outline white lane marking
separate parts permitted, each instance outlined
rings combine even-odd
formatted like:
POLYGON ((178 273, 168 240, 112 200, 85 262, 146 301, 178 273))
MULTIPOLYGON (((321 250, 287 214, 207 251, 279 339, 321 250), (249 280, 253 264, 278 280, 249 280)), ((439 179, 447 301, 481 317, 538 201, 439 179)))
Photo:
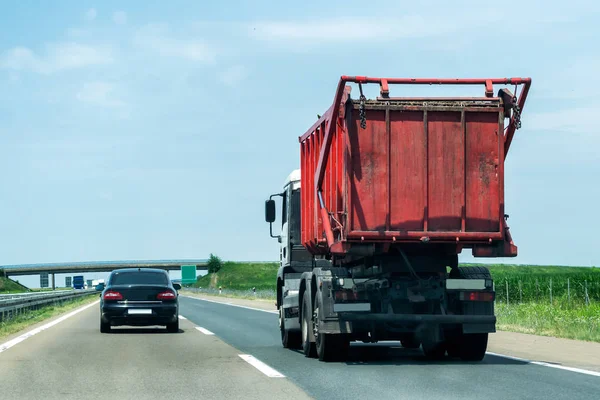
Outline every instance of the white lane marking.
POLYGON ((530 360, 517 357, 511 356, 490 352, 486 352, 486 354, 505 358, 517 361, 525 362, 525 363, 560 369, 578 373, 580 373, 600 377, 600 372, 593 371, 577 368, 560 365, 548 363, 547 362, 535 361, 530 360))
POLYGON ((0 353, 5 351, 19 343, 67 319, 97 304, 101 301, 98 300, 88 305, 86 305, 52 321, 46 324, 34 329, 19 336, 11 340, 0 345, 0 353))
POLYGON ((261 361, 253 357, 252 355, 241 354, 238 356, 257 369, 261 372, 269 377, 280 378, 286 377, 285 376, 272 368, 261 361))
POLYGON ((182 320, 186 320, 187 318, 181 315, 178 315, 178 318, 182 320))
POLYGON ((230 303, 226 303, 218 301, 210 300, 196 297, 181 295, 185 297, 202 301, 205 301, 223 305, 227 305, 237 307, 253 310, 258 311, 275 314, 278 314, 278 311, 274 310, 267 310, 251 307, 234 304, 230 303))
POLYGON ((215 334, 210 331, 204 328, 196 326, 195 328, 199 331, 205 334, 206 335, 213 335, 215 334))

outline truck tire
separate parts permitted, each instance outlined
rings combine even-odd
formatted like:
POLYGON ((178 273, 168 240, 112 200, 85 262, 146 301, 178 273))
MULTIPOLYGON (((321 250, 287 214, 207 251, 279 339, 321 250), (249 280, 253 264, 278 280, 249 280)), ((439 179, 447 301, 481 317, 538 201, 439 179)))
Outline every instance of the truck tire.
POLYGON ((452 358, 456 358, 460 357, 460 346, 462 334, 457 335, 459 336, 453 336, 447 340, 446 344, 448 356, 452 358))
POLYGON ((315 343, 310 341, 310 336, 309 334, 312 330, 312 307, 311 307, 307 292, 305 292, 303 296, 303 302, 301 324, 301 332, 302 334, 301 339, 303 351, 306 357, 313 358, 317 357, 316 351, 316 347, 315 343))
POLYGON ((459 340, 458 355, 462 361, 481 361, 485 356, 487 348, 488 338, 488 333, 475 333, 471 334, 462 334, 459 340))
POLYGON ((293 349, 297 349, 302 347, 301 334, 300 332, 293 332, 286 330, 285 325, 285 321, 283 317, 284 309, 281 305, 279 312, 279 321, 281 336, 282 344, 284 348, 293 349))
POLYGON ((324 362, 343 360, 347 354, 350 342, 346 335, 342 334, 326 334, 318 332, 318 319, 319 311, 322 307, 320 297, 317 293, 314 300, 316 305, 313 315, 313 324, 314 334, 316 341, 316 350, 319 360, 324 362))
POLYGON ((416 349, 420 347, 421 345, 420 341, 415 337, 417 336, 410 334, 412 335, 408 335, 400 340, 402 347, 409 349, 416 349))
POLYGON ((442 341, 443 342, 433 342, 423 341, 422 346, 423 352, 426 358, 430 360, 439 360, 443 359, 446 353, 446 342, 442 341))
MULTIPOLYGON (((452 338, 448 345, 448 354, 452 357, 457 357, 464 361, 481 361, 485 356, 488 340, 488 333, 482 333, 464 334, 462 333, 452 338)), ((479 267, 460 267, 452 271, 450 276, 455 270, 454 277, 465 279, 492 279, 489 269, 485 267, 477 266, 479 267)))

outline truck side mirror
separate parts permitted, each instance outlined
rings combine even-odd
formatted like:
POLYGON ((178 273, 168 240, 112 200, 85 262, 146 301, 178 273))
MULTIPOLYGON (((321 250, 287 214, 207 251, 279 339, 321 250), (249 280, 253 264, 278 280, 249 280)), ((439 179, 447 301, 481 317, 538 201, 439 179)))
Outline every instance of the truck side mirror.
POLYGON ((266 222, 270 223, 274 222, 276 218, 276 214, 275 201, 271 199, 266 201, 265 202, 265 218, 266 222))

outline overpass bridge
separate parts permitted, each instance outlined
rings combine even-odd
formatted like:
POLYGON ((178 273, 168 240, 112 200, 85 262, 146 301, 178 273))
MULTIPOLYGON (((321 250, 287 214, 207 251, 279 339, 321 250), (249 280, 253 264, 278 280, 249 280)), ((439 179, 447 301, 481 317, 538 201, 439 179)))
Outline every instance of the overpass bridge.
POLYGON ((207 270, 207 259, 180 259, 178 260, 144 260, 110 261, 78 262, 54 263, 26 264, 16 265, 0 265, 0 272, 3 272, 5 277, 28 275, 34 275, 42 273, 47 273, 52 276, 53 287, 55 282, 54 275, 60 273, 109 272, 116 269, 125 268, 158 268, 168 270, 180 270, 182 265, 196 265, 196 270, 207 270))

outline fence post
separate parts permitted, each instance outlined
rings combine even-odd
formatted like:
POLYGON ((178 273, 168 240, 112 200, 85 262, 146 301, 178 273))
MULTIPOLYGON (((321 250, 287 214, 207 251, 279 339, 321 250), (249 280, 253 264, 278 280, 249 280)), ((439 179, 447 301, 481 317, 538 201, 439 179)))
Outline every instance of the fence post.
POLYGON ((505 279, 506 285, 506 302, 508 306, 509 304, 509 286, 508 281, 509 280, 505 279))
POLYGON ((520 303, 522 303, 522 284, 521 280, 518 281, 519 291, 520 299, 520 303))
POLYGON ((551 306, 553 302, 552 295, 552 278, 550 278, 549 287, 550 301, 551 306))
POLYGON ((586 306, 589 306, 590 301, 589 300, 588 291, 587 280, 585 280, 585 300, 586 306))
POLYGON ((536 280, 536 301, 539 301, 539 282, 537 277, 536 280))
POLYGON ((567 280, 567 284, 568 300, 568 304, 570 304, 570 281, 568 277, 567 280))

